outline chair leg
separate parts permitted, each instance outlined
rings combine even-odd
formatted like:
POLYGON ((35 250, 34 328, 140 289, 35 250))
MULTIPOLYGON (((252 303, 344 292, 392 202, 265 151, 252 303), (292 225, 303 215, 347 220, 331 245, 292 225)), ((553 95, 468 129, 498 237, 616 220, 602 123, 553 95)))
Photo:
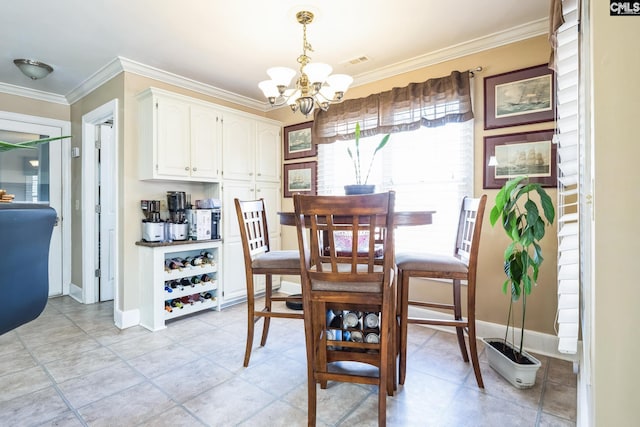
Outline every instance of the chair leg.
MULTIPOLYGON (((267 274, 265 284, 265 307, 268 312, 272 312, 272 299, 271 301, 272 293, 272 276, 269 274, 267 274)), ((261 346, 265 346, 267 341, 269 328, 270 324, 270 317, 264 317, 263 329, 261 341, 261 346)))
POLYGON ((406 376, 407 343, 408 302, 409 282, 410 276, 400 269, 399 274, 398 282, 400 285, 399 309, 400 333, 398 338, 399 340, 399 375, 398 379, 400 384, 404 384, 406 376))
MULTIPOLYGON (((484 388, 484 385, 480 369, 477 347, 475 316, 475 292, 472 291, 469 296, 468 315, 468 325, 469 347, 471 355, 472 364, 477 383, 479 388, 484 388)), ((475 290, 475 286, 473 286, 473 290, 475 290)))
POLYGON ((255 323, 256 320, 255 315, 255 301, 253 281, 253 275, 247 275, 247 322, 247 338, 245 354, 243 366, 248 367, 252 349, 254 333, 255 323))
MULTIPOLYGON (((461 293, 461 285, 460 280, 454 278, 453 283, 453 292, 454 312, 454 316, 455 320, 462 320, 461 293)), ((463 358, 464 362, 469 362, 469 358, 467 352, 464 335, 464 327, 456 327, 456 331, 461 354, 463 358)))

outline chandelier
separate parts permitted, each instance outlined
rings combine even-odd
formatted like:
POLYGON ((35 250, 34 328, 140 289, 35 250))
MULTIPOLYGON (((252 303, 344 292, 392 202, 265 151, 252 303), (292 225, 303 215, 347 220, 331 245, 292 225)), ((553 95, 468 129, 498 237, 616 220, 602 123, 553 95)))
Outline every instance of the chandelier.
POLYGON ((324 111, 328 110, 330 104, 341 100, 349 86, 353 82, 353 78, 344 74, 336 74, 330 75, 332 68, 329 64, 310 62, 311 58, 307 55, 307 51, 314 52, 307 40, 306 31, 307 24, 313 22, 314 14, 308 11, 301 11, 296 14, 297 22, 303 25, 303 53, 296 59, 300 66, 300 74, 293 88, 288 87, 296 74, 295 70, 285 67, 273 67, 268 69, 267 73, 271 79, 260 82, 259 86, 273 107, 287 103, 294 113, 298 110, 307 117, 313 110, 315 106, 324 111))

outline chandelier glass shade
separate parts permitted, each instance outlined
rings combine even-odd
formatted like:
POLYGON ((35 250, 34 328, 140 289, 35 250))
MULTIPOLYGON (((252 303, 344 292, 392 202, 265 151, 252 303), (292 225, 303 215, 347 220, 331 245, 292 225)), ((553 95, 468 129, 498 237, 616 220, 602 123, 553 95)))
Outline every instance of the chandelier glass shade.
POLYGON ((283 67, 273 67, 266 70, 271 80, 266 80, 259 83, 259 87, 267 98, 272 106, 288 104, 293 112, 299 111, 306 116, 313 112, 316 106, 326 112, 330 104, 341 100, 349 86, 353 82, 353 78, 344 74, 331 74, 333 68, 327 64, 310 62, 311 58, 307 55, 307 51, 314 51, 306 38, 306 26, 313 21, 314 14, 305 10, 296 14, 297 21, 303 25, 303 53, 296 59, 300 66, 300 74, 293 87, 290 87, 291 82, 297 73, 294 69, 283 67))

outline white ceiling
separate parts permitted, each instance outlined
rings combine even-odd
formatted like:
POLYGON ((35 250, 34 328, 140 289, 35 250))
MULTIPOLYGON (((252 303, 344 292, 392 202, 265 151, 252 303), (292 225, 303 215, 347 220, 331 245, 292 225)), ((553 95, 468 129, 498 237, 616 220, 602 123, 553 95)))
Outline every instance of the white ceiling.
POLYGON ((20 0, 4 5, 0 18, 0 91, 10 92, 24 88, 33 93, 55 94, 67 99, 119 57, 192 80, 261 103, 265 102, 256 84, 267 77, 265 69, 278 65, 297 68, 296 59, 302 50, 302 26, 296 22, 295 13, 300 10, 312 10, 317 16, 308 27, 306 36, 315 50, 310 55, 314 61, 329 63, 336 73, 346 73, 355 77, 355 86, 377 76, 424 62, 428 58, 447 58, 447 52, 464 52, 465 46, 476 47, 520 37, 538 34, 545 29, 549 0, 306 0, 122 0, 95 1, 79 0, 20 0), (24 76, 12 62, 17 58, 35 59, 50 64, 55 71, 44 79, 33 81, 24 76), (353 66, 349 61, 362 56, 369 57, 368 61, 353 66))

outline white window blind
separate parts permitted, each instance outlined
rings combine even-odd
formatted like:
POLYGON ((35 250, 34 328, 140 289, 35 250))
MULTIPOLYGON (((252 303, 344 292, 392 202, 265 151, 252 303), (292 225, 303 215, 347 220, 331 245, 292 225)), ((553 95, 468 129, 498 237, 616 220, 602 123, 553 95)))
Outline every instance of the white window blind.
MULTIPOLYGON (((396 210, 435 210, 433 224, 422 227, 400 227, 395 231, 396 246, 399 251, 424 250, 451 255, 462 198, 473 194, 473 120, 462 123, 453 123, 433 128, 421 127, 416 130, 393 133, 387 145, 376 156, 367 184, 376 184, 376 191, 394 190, 396 194, 396 210)), ((318 193, 325 195, 344 195, 344 185, 355 183, 353 164, 347 153, 347 147, 353 148, 353 141, 340 141, 335 143, 318 145, 318 193)), ((373 151, 383 135, 360 138, 363 180, 366 174, 373 151)))
POLYGON ((556 53, 557 103, 557 132, 555 139, 558 144, 558 256, 558 296, 557 331, 559 339, 558 349, 561 353, 576 354, 579 329, 579 285, 580 281, 579 226, 579 206, 578 202, 580 194, 579 169, 580 162, 578 114, 579 108, 579 72, 578 17, 577 0, 562 0, 564 22, 557 32, 558 45, 556 53))

